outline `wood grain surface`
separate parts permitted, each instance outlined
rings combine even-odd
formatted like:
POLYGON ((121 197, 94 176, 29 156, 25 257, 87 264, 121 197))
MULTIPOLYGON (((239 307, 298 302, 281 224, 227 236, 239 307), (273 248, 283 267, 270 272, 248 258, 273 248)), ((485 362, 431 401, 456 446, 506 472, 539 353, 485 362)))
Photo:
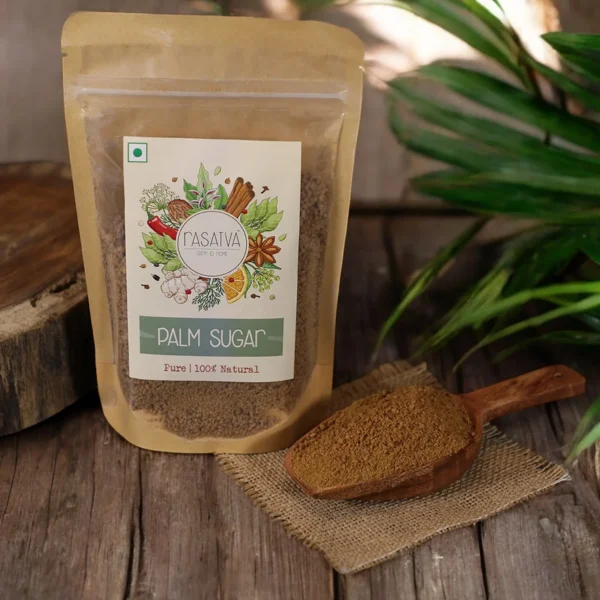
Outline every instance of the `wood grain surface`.
MULTIPOLYGON (((105 424, 96 397, 92 395, 44 424, 0 440, 0 597, 9 599, 79 600, 100 598, 270 600, 381 600, 414 599, 575 600, 596 598, 600 585, 600 451, 589 451, 572 472, 572 479, 548 493, 476 525, 442 535, 388 562, 350 577, 334 574, 319 553, 303 546, 257 508, 209 456, 180 456, 142 451, 126 443, 105 424)), ((377 330, 411 272, 432 252, 433 240, 423 232, 437 230, 439 238, 449 234, 442 219, 372 217, 351 218, 339 308, 337 334, 336 383, 341 384, 365 373, 377 330)), ((563 362, 589 375, 587 397, 534 408, 496 421, 510 437, 556 461, 564 460, 565 447, 590 399, 600 393, 600 382, 594 356, 523 352, 501 365, 491 365, 491 353, 477 354, 454 375, 452 365, 473 342, 467 336, 430 359, 430 366, 445 386, 455 392, 468 392, 549 364, 563 362)), ((467 257, 409 313, 385 343, 381 361, 404 357, 416 334, 486 264, 479 253, 467 257)))
POLYGON ((34 297, 49 286, 66 277, 73 276, 83 269, 72 183, 68 169, 52 163, 23 163, 25 164, 0 165, 0 213, 2 217, 2 227, 0 231, 0 310, 34 297))
POLYGON ((476 420, 481 422, 486 423, 506 415, 515 413, 547 403, 579 396, 585 392, 585 378, 579 373, 570 368, 563 365, 552 365, 510 378, 478 390, 460 396, 476 420))
POLYGON ((0 436, 26 428, 55 414, 95 387, 95 376, 93 364, 93 344, 71 179, 66 169, 47 163, 0 166, 0 212, 3 216, 0 231, 0 436))

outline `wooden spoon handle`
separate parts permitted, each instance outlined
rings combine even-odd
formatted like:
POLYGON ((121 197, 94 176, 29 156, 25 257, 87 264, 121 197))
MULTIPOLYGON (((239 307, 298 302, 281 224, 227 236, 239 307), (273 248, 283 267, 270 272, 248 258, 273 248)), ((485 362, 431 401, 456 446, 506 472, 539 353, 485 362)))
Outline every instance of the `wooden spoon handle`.
POLYGON ((582 394, 585 390, 585 378, 574 370, 562 365, 555 365, 527 373, 522 375, 464 395, 473 410, 481 414, 484 423, 504 415, 520 411, 533 406, 582 394))

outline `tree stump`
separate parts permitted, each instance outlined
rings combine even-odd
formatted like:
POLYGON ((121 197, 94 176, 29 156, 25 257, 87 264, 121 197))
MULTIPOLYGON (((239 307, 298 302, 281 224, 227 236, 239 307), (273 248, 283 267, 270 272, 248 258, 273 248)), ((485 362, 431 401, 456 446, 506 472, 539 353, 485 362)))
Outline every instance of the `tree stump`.
POLYGON ((55 414, 95 387, 93 343, 72 186, 68 169, 48 163, 0 166, 0 212, 3 221, 0 227, 0 436, 15 432, 35 424, 55 414))

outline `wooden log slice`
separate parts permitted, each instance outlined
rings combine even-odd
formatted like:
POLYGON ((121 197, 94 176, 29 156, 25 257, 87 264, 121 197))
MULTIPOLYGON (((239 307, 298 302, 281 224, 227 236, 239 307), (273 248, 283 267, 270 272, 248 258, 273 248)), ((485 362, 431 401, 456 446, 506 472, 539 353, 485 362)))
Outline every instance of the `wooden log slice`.
POLYGON ((17 432, 52 416, 95 387, 93 343, 72 186, 68 169, 49 163, 0 166, 0 435, 17 432))

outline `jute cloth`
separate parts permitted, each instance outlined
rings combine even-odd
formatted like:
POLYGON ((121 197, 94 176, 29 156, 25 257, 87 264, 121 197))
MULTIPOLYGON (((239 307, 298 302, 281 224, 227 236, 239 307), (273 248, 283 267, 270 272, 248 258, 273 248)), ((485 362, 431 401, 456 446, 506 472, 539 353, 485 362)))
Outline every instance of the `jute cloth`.
MULTIPOLYGON (((248 455, 218 454, 218 461, 237 481, 249 497, 273 517, 281 521, 287 531, 309 546, 322 552, 331 565, 341 573, 353 573, 377 564, 393 557, 403 550, 415 546, 438 534, 477 522, 543 492, 559 482, 569 479, 564 469, 511 441, 492 425, 485 426, 482 450, 473 467, 458 482, 436 494, 412 500, 377 502, 315 500, 305 495, 288 477, 282 465, 284 452, 248 455)), ((332 394, 331 410, 336 410, 376 390, 422 384, 440 385, 424 366, 414 368, 403 362, 382 366, 366 377, 336 389, 332 394)))

